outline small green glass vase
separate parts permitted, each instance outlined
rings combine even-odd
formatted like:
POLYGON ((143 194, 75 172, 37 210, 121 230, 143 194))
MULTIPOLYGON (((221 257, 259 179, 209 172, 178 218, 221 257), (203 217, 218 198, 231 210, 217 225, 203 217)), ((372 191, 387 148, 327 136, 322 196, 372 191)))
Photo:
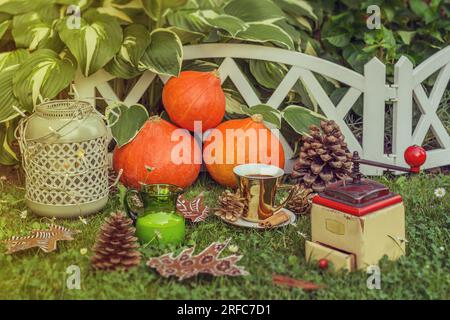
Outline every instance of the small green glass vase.
POLYGON ((176 212, 176 202, 178 197, 184 190, 174 185, 164 184, 153 184, 151 185, 142 185, 140 192, 134 189, 128 190, 126 195, 125 202, 129 216, 134 220, 136 227, 136 235, 142 244, 156 243, 165 244, 179 244, 184 241, 185 233, 185 218, 176 212), (140 207, 136 202, 136 196, 140 198, 142 204, 140 207))

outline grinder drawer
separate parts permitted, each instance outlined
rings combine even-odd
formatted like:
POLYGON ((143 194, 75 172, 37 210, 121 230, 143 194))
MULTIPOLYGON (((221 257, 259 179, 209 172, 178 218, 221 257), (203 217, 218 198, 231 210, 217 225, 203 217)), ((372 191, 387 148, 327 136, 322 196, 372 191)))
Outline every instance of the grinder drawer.
POLYGON ((315 242, 306 241, 306 247, 305 249, 306 259, 308 262, 317 261, 321 259, 326 259, 331 262, 332 262, 336 271, 346 269, 353 272, 356 268, 356 259, 354 254, 345 253, 341 251, 331 248, 315 242))

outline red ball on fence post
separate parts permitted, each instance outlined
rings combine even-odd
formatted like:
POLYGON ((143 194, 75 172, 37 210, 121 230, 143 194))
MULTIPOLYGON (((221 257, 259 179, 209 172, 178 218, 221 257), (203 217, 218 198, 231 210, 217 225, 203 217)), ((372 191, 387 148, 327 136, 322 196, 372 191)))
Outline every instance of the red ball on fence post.
POLYGON ((410 167, 410 172, 415 173, 419 173, 420 171, 420 167, 425 163, 427 156, 425 149, 420 146, 414 145, 407 148, 404 153, 404 158, 406 162, 411 168, 410 167))

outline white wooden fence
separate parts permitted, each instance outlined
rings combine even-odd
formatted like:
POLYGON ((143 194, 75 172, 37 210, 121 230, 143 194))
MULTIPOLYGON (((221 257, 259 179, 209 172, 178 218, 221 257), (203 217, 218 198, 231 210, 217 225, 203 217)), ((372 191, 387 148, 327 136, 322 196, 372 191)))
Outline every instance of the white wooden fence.
MULTIPOLYGON (((442 147, 441 149, 430 151, 424 168, 431 168, 450 164, 450 136, 435 113, 450 78, 450 46, 440 51, 415 68, 407 58, 402 57, 395 66, 395 82, 391 85, 386 83, 386 66, 375 57, 365 65, 363 75, 331 62, 315 57, 297 52, 282 49, 243 44, 204 44, 184 47, 184 60, 212 58, 225 58, 219 69, 222 82, 229 77, 249 106, 265 103, 275 108, 279 107, 296 82, 300 79, 314 98, 325 115, 340 125, 349 145, 350 150, 359 152, 364 158, 390 164, 406 165, 403 159, 403 152, 409 145, 422 143, 430 127, 442 147), (286 64, 292 66, 268 101, 260 101, 253 88, 235 62, 235 58, 264 60, 286 64), (363 141, 361 145, 345 122, 344 118, 362 94, 364 103, 363 116, 363 141), (323 75, 347 85, 349 89, 339 103, 335 106, 320 84, 314 73, 323 75), (394 101, 393 138, 393 154, 387 155, 384 152, 385 110, 386 101, 394 101), (439 69, 440 71, 430 96, 426 95, 421 83, 439 69), (414 98, 423 114, 413 133, 412 115, 414 98)), ((80 98, 94 97, 97 89, 104 98, 119 101, 108 82, 115 77, 102 70, 87 78, 78 75, 75 84, 80 98)), ((125 104, 130 105, 138 102, 156 77, 154 73, 146 72, 140 78, 124 100, 125 104)), ((363 173, 370 175, 380 175, 382 170, 370 167, 363 167, 363 173)), ((282 136, 286 158, 291 158, 294 152, 282 136)), ((287 171, 291 171, 293 162, 289 161, 286 166, 287 171)), ((163 82, 167 81, 168 77, 160 77, 163 82)))

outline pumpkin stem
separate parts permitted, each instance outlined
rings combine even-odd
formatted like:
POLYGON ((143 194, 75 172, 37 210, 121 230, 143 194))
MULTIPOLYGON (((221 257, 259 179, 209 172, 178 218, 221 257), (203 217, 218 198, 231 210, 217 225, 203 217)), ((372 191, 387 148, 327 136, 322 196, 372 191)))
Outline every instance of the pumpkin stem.
POLYGON ((218 69, 216 69, 211 72, 215 77, 216 77, 220 79, 220 73, 218 69))
POLYGON ((160 116, 156 115, 152 116, 147 120, 151 122, 160 120, 161 118, 160 116))
POLYGON ((251 118, 254 122, 261 123, 262 123, 264 119, 262 115, 260 114, 255 114, 251 116, 251 118))

